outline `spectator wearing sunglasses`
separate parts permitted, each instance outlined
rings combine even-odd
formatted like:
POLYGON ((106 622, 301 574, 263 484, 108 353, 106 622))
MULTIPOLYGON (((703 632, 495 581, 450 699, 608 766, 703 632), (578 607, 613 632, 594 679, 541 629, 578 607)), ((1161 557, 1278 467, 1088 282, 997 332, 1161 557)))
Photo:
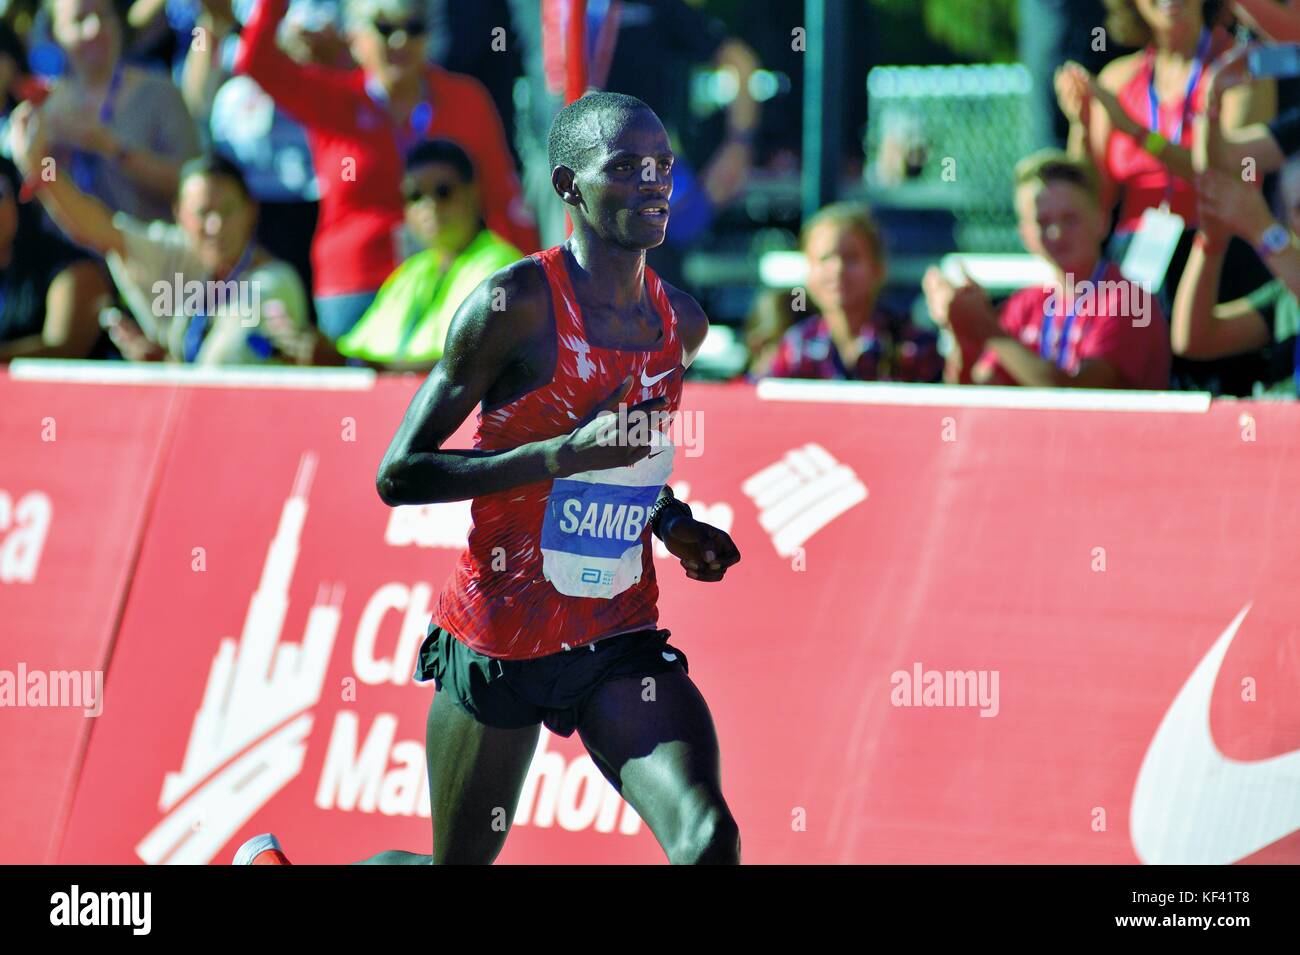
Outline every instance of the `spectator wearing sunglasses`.
POLYGON ((407 228, 422 250, 402 264, 384 283, 371 306, 349 332, 333 343, 317 330, 271 325, 271 334, 279 350, 305 364, 362 364, 384 370, 428 372, 441 357, 446 334, 458 307, 473 290, 495 272, 522 257, 520 250, 484 226, 473 164, 464 150, 449 140, 431 140, 416 145, 408 155, 402 184, 407 228))
MULTIPOLYGON (((307 288, 312 288, 311 247, 319 212, 320 191, 312 162, 306 131, 247 75, 231 75, 239 47, 239 32, 256 5, 256 0, 206 0, 198 22, 203 41, 191 43, 184 67, 182 89, 194 117, 207 133, 213 149, 238 165, 259 205, 258 240, 273 255, 293 266, 307 288)), ((342 12, 336 0, 292 0, 278 34, 279 45, 295 61, 339 68, 352 63, 343 33, 342 12)))
POLYGON ((235 70, 251 75, 276 102, 305 126, 321 193, 320 215, 312 249, 315 303, 320 329, 332 340, 345 335, 372 304, 380 287, 397 266, 404 205, 399 188, 404 153, 423 140, 446 137, 462 147, 478 171, 483 216, 489 228, 517 246, 532 251, 538 248, 536 229, 526 209, 499 117, 480 82, 428 64, 426 54, 427 21, 423 7, 413 0, 352 0, 345 7, 345 21, 356 69, 336 69, 294 62, 276 45, 276 32, 289 0, 261 0, 244 28, 235 70))

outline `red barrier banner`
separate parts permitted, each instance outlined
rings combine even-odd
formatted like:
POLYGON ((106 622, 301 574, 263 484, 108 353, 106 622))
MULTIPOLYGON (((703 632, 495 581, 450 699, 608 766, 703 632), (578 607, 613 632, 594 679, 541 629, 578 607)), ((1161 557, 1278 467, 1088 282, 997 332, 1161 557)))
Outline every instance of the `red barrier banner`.
POLYGON ((53 862, 86 744, 96 719, 102 716, 104 673, 161 454, 174 396, 172 391, 10 380, 0 373, 0 588, 0 815, 0 862, 12 864, 53 862))
MULTIPOLYGON (((1033 408, 1033 394, 896 388, 756 394, 748 385, 687 387, 673 485, 702 518, 730 530, 744 557, 719 585, 694 582, 659 551, 660 615, 711 707, 721 740, 724 792, 740 826, 747 863, 1300 862, 1299 601, 1289 565, 1300 530, 1300 407, 1227 402, 1205 409, 1118 397, 1104 411, 1033 408)), ((139 555, 105 693, 58 858, 64 862, 224 863, 248 835, 275 830, 296 863, 345 863, 391 847, 427 852, 431 841, 422 734, 432 690, 409 679, 433 605, 469 529, 467 503, 388 509, 374 495, 374 471, 417 383, 409 378, 354 392, 192 390, 178 416, 139 555)), ((658 862, 664 857, 645 826, 599 775, 577 740, 543 734, 502 862, 658 862)), ((467 447, 471 422, 449 444, 467 447)))

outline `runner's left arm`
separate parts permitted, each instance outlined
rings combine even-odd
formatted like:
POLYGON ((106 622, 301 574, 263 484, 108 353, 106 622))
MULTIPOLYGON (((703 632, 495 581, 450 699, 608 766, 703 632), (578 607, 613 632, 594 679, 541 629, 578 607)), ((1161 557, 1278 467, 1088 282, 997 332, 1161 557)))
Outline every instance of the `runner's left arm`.
MULTIPOLYGON (((682 369, 689 368, 697 355, 707 335, 708 319, 699 304, 688 294, 665 282, 663 284, 677 319, 678 334, 682 343, 682 369)), ((665 484, 656 500, 656 504, 665 497, 674 498, 670 486, 665 484)), ((669 515, 665 514, 665 523, 669 515)))
MULTIPOLYGON (((680 560, 688 578, 713 583, 722 580, 728 568, 740 560, 740 553, 730 535, 719 528, 693 518, 686 507, 668 509, 658 523, 657 532, 669 551, 680 560)), ((699 304, 689 295, 665 283, 665 288, 677 318, 678 333, 682 343, 682 366, 687 369, 697 356, 707 335, 708 319, 699 304)), ((659 497, 675 497, 666 484, 659 497)))

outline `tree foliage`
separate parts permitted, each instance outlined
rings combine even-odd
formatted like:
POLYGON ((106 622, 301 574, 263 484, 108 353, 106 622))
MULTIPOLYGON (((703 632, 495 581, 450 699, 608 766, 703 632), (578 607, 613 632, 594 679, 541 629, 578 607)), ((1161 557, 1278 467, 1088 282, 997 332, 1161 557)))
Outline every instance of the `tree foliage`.
POLYGON ((1011 61, 1016 59, 1017 14, 1018 0, 867 0, 870 4, 896 21, 915 20, 933 40, 945 46, 962 58, 977 62, 998 61, 1011 61))

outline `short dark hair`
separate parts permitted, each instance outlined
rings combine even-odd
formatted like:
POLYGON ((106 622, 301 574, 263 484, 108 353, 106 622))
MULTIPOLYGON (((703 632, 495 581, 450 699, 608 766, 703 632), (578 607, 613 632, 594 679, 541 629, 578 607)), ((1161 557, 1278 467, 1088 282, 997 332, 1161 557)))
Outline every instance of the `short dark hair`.
POLYGON ((1100 188, 1097 173, 1089 162, 1077 158, 1063 151, 1049 148, 1038 151, 1017 162, 1014 175, 1016 188, 1032 183, 1048 184, 1054 182, 1065 182, 1082 189, 1096 202, 1100 202, 1100 188))
POLYGON ((181 167, 178 183, 182 184, 193 176, 224 177, 234 182, 246 200, 256 201, 239 166, 228 158, 218 153, 208 151, 188 160, 181 167))
POLYGON ((583 153, 593 145, 589 125, 592 116, 603 113, 610 113, 626 119, 642 111, 654 113, 644 101, 629 95, 605 91, 589 93, 563 107, 555 116, 548 135, 548 163, 553 170, 559 164, 575 170, 583 153))
POLYGON ((407 172, 416 167, 433 163, 443 163, 453 167, 464 184, 475 180, 475 168, 472 160, 462 147, 450 140, 439 138, 420 142, 410 149, 405 156, 404 167, 407 172))

